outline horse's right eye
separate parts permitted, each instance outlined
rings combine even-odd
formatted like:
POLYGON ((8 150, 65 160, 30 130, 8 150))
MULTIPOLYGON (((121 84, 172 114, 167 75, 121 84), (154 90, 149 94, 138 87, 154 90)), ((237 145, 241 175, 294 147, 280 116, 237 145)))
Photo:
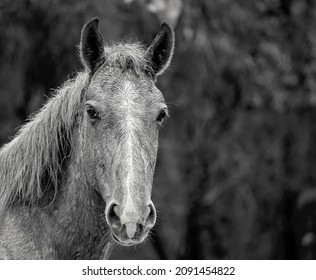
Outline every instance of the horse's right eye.
POLYGON ((98 117, 98 114, 97 113, 93 107, 89 106, 87 109, 87 114, 88 114, 90 118, 95 119, 99 118, 98 117))

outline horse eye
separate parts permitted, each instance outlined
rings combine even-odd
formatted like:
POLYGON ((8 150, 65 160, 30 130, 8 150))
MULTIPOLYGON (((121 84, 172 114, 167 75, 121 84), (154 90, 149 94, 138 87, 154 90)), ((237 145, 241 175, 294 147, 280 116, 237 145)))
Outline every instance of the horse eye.
POLYGON ((166 110, 162 110, 159 114, 156 120, 156 122, 160 123, 158 124, 162 123, 163 119, 167 116, 167 111, 166 110))
POLYGON ((98 114, 97 113, 93 107, 89 106, 87 109, 87 114, 88 114, 90 118, 95 119, 99 118, 98 117, 98 114))

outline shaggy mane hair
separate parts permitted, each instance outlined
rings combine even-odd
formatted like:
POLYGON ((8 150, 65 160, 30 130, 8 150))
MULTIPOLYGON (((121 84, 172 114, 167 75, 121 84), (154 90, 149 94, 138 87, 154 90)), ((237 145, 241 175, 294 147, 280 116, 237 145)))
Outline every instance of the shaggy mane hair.
POLYGON ((62 161, 68 156, 69 145, 72 141, 72 135, 80 105, 80 94, 87 82, 89 76, 85 73, 81 73, 73 80, 66 83, 61 89, 57 90, 55 96, 49 100, 37 114, 26 124, 22 126, 13 140, 1 148, 0 153, 0 213, 14 202, 17 198, 28 203, 33 203, 42 196, 44 191, 51 187, 57 188, 59 175, 62 161))
POLYGON ((130 43, 128 44, 121 43, 111 46, 105 46, 104 50, 105 56, 105 65, 112 67, 119 67, 123 69, 129 69, 133 70, 136 75, 140 75, 144 73, 148 73, 153 74, 153 68, 151 62, 147 56, 146 52, 146 48, 140 43, 130 43))
MULTIPOLYGON (((13 140, 2 147, 0 151, 0 213, 9 207, 17 200, 24 203, 32 204, 39 200, 48 190, 54 188, 56 193, 58 189, 59 179, 62 170, 62 165, 71 152, 71 145, 73 141, 73 131, 78 121, 78 117, 82 112, 82 98, 81 93, 90 81, 90 74, 86 72, 77 73, 77 77, 65 83, 63 87, 57 90, 54 95, 32 119, 26 124, 22 126, 13 140)), ((123 69, 131 69, 137 74, 143 73, 147 71, 151 71, 151 67, 146 58, 146 53, 144 48, 141 44, 136 43, 132 44, 121 44, 105 47, 105 66, 119 67, 123 69)))

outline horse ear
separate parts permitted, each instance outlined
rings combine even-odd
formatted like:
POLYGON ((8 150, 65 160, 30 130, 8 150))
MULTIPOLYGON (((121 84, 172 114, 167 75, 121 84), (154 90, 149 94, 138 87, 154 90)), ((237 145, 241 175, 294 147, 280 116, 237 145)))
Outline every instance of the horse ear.
POLYGON ((174 49, 174 44, 175 38, 173 30, 165 23, 163 23, 160 31, 156 36, 151 44, 147 50, 147 56, 152 65, 153 69, 157 76, 162 74, 168 67, 171 61, 173 55, 174 49))
POLYGON ((94 18, 86 23, 83 28, 81 33, 80 50, 80 55, 83 63, 91 72, 95 71, 98 67, 104 60, 104 47, 103 38, 98 28, 99 20, 98 18, 94 18))

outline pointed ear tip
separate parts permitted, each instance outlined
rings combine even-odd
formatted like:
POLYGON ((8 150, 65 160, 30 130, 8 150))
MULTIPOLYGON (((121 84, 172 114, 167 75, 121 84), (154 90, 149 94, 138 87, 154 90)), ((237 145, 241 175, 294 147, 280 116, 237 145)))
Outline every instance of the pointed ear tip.
POLYGON ((98 26, 99 22, 99 18, 97 17, 95 17, 85 23, 81 31, 81 42, 82 40, 82 39, 86 37, 90 30, 93 30, 98 31, 99 27, 98 26))
POLYGON ((172 31, 172 28, 169 26, 171 25, 169 25, 165 22, 163 22, 161 26, 161 29, 167 29, 172 31))
POLYGON ((99 17, 95 17, 91 19, 90 22, 93 23, 91 22, 98 24, 99 22, 99 17))
POLYGON ((171 26, 169 25, 165 22, 163 22, 161 26, 161 32, 165 32, 171 34, 172 37, 176 36, 174 35, 174 31, 173 28, 169 27, 171 26))
POLYGON ((93 27, 98 27, 99 22, 99 18, 97 17, 92 18, 91 20, 87 21, 85 25, 83 26, 86 27, 90 27, 95 26, 93 27))

